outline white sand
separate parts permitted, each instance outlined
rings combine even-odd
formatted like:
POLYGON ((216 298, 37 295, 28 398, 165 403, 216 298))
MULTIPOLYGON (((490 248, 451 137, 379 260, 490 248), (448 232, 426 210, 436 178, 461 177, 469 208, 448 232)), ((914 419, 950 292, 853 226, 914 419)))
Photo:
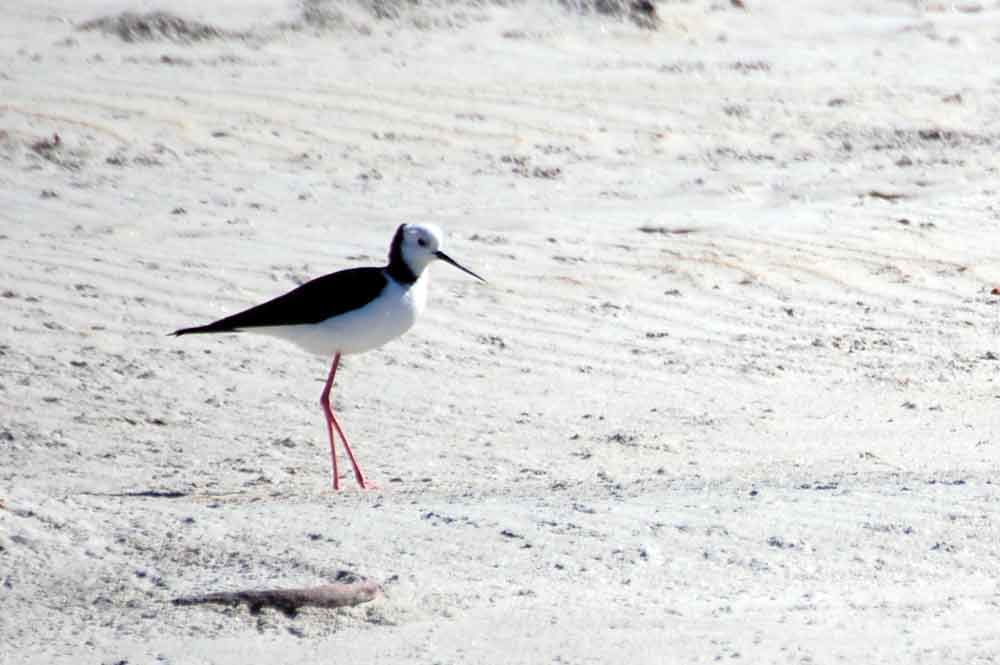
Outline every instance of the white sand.
POLYGON ((574 17, 554 5, 416 10, 383 22, 348 4, 342 21, 292 31, 302 12, 293 2, 153 2, 43 0, 5 5, 0 32, 0 663, 378 663, 985 662, 1000 658, 1000 429, 1000 297, 998 219, 1000 2, 748 1, 746 13, 721 0, 660 4, 661 30, 646 32, 616 18, 574 17), (396 223, 433 220, 451 232, 448 252, 491 280, 487 287, 446 266, 434 267, 430 311, 409 335, 378 352, 348 359, 337 381, 336 404, 362 464, 381 492, 331 491, 319 394, 327 362, 261 336, 169 339, 170 329, 210 321, 338 268, 382 261, 396 223), (174 607, 173 597, 213 591, 322 584, 343 568, 385 583, 386 597, 348 610, 305 609, 298 618, 210 606, 174 607), (166 9, 251 38, 130 43, 74 25, 126 9, 166 9), (688 234, 643 233, 642 226, 695 230, 688 234), (149 491, 180 492, 177 498, 134 496, 149 491), (58 132, 60 145, 30 147, 58 132))

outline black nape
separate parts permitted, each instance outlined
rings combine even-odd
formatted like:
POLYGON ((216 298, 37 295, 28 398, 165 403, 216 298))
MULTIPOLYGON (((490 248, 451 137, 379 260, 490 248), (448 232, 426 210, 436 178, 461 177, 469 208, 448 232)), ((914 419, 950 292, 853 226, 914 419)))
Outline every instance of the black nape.
POLYGON ((412 284, 416 282, 418 277, 404 260, 402 251, 402 247, 404 240, 404 234, 405 224, 401 224, 397 229, 392 241, 389 254, 389 262, 386 268, 386 272, 397 282, 401 284, 412 284))

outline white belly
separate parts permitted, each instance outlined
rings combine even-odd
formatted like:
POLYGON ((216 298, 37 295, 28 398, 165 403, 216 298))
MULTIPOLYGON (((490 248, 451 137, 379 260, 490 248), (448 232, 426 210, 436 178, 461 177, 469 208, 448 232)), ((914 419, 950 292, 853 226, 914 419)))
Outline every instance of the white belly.
POLYGON ((426 304, 427 276, 426 271, 417 282, 406 288, 391 280, 378 298, 363 307, 353 310, 316 324, 248 328, 244 331, 273 336, 292 342, 310 353, 331 357, 336 353, 355 354, 375 349, 400 336, 413 326, 426 304))

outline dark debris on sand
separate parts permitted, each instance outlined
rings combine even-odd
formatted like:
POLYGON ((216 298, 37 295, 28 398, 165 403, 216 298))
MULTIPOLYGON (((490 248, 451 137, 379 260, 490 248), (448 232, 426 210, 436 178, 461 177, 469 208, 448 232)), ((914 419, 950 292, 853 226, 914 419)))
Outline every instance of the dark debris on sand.
POLYGON ((203 604, 218 604, 235 606, 245 602, 251 614, 256 614, 266 607, 274 608, 290 617, 295 617, 300 609, 304 607, 333 608, 358 605, 373 600, 380 592, 379 585, 350 571, 338 571, 334 583, 312 587, 287 589, 273 589, 220 592, 176 598, 173 603, 180 606, 203 604))

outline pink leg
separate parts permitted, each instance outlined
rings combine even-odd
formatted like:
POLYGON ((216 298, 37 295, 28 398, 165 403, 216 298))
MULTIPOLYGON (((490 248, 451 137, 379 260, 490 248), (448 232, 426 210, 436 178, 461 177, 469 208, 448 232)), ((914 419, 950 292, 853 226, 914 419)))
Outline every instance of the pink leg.
POLYGON ((363 489, 377 489, 375 485, 367 481, 354 456, 347 439, 342 430, 331 409, 330 413, 333 425, 336 429, 341 438, 350 461, 353 467, 357 483, 363 489))
POLYGON ((321 397, 321 402, 327 422, 327 427, 331 445, 331 456, 333 460, 334 478, 334 489, 339 491, 339 482, 336 459, 334 451, 334 442, 333 429, 335 428, 341 439, 353 468, 357 482, 362 489, 375 489, 374 485, 367 481, 353 454, 348 441, 340 425, 335 416, 330 403, 330 395, 336 370, 339 364, 340 353, 336 353, 328 379, 321 397))
POLYGON ((335 441, 332 424, 334 422, 332 410, 329 403, 329 398, 337 368, 339 364, 340 356, 338 352, 334 358, 328 378, 321 396, 320 403, 325 415, 330 445, 330 451, 332 464, 333 482, 333 489, 339 492, 339 477, 337 461, 335 449, 335 441))

